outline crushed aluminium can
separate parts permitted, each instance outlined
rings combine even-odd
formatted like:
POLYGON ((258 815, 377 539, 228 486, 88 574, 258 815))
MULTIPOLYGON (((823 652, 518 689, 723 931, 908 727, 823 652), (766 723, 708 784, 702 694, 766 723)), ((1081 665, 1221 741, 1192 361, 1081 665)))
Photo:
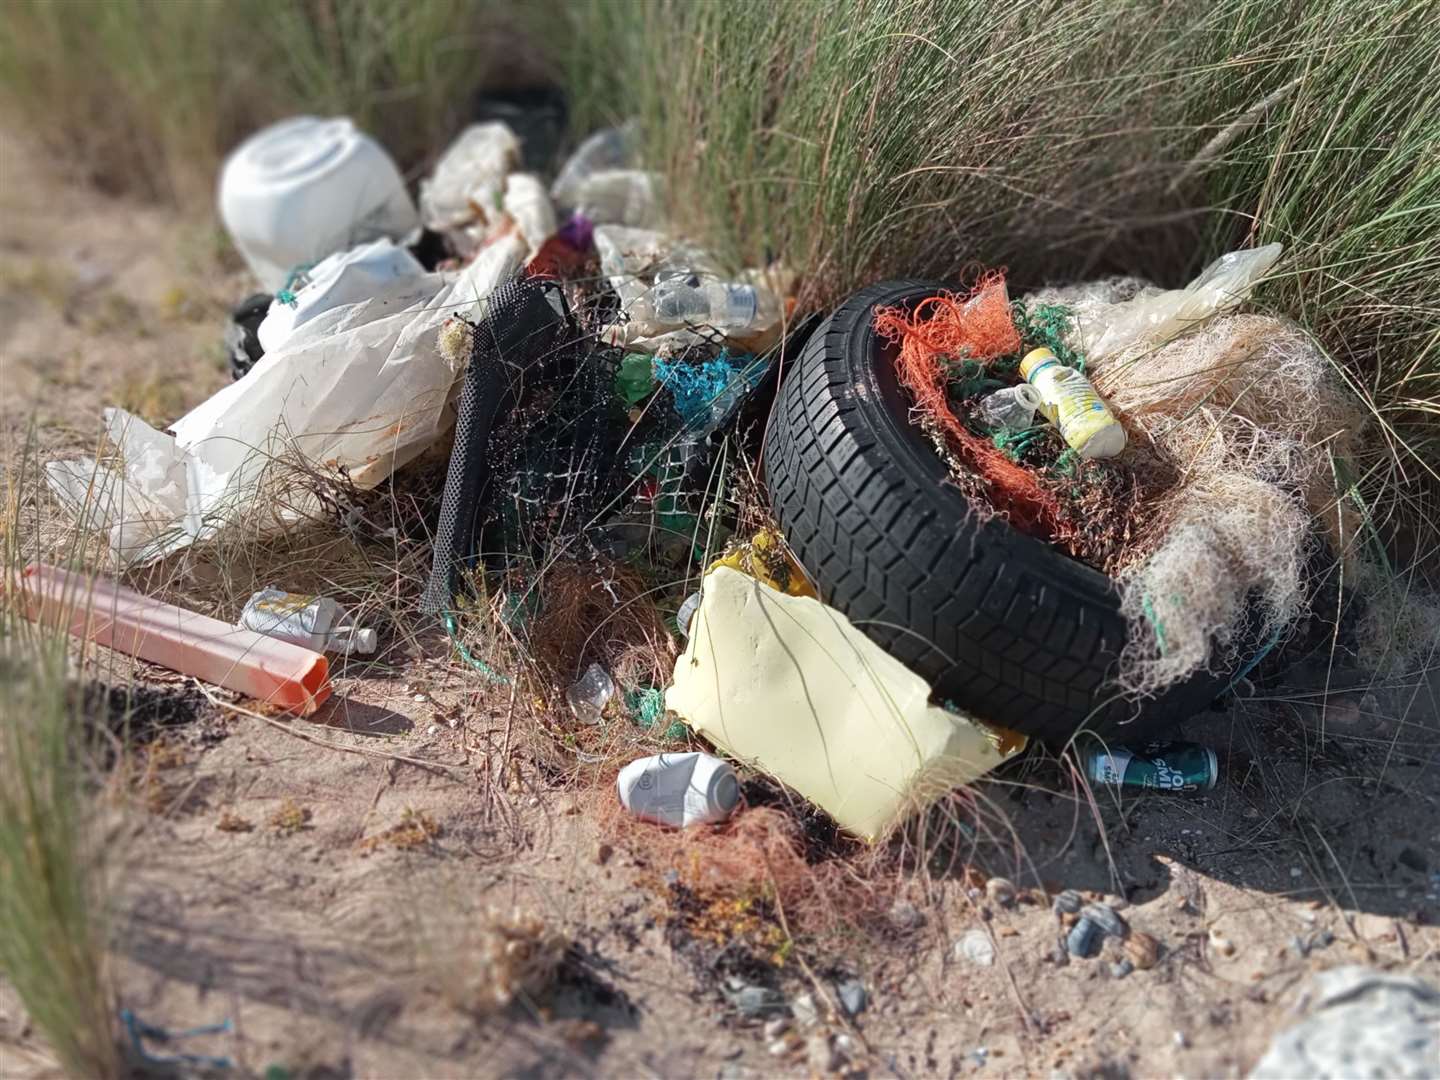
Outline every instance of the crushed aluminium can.
POLYGON ((1218 763, 1213 749, 1193 743, 1161 741, 1134 748, 1093 748, 1083 752, 1082 761, 1087 778, 1094 783, 1172 792, 1193 792, 1213 789, 1218 777, 1218 763))

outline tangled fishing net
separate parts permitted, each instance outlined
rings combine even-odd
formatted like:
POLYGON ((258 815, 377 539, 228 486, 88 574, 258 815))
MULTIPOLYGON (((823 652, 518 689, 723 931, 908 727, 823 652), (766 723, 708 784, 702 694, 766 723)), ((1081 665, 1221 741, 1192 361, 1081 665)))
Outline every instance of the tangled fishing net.
POLYGON ((1134 279, 1119 278, 1030 294, 1012 307, 1004 299, 1004 280, 989 276, 967 299, 944 295, 920 301, 911 311, 885 310, 876 313, 876 333, 898 344, 896 373, 914 398, 918 423, 943 441, 948 460, 968 473, 961 488, 973 495, 977 481, 995 512, 1116 577, 1129 630, 1117 681, 1130 695, 1151 695, 1206 668, 1231 670, 1276 646, 1305 607, 1323 537, 1335 555, 1344 555, 1357 524, 1336 493, 1337 464, 1352 458, 1365 415, 1314 341, 1288 321, 1261 315, 1229 314, 1279 254, 1275 248, 1220 259, 1187 289, 1163 293, 1134 279), (1016 433, 986 433, 975 421, 972 402, 1013 376, 1019 350, 1039 345, 1049 346, 1061 362, 1085 372, 1128 431, 1127 450, 1109 461, 1078 461, 1047 423, 1016 433), (1002 311, 1011 331, 1006 336, 995 315, 1002 311))

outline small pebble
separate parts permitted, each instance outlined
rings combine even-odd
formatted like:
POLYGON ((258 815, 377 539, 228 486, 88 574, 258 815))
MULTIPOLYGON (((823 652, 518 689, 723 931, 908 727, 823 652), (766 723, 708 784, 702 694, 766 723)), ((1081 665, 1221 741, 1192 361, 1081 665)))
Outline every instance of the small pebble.
POLYGON ((1158 961, 1160 952, 1159 942, 1150 934, 1134 930, 1124 942, 1124 953, 1137 970, 1147 970, 1154 967, 1158 961))
POLYGON ((426 695, 422 693, 417 693, 413 695, 413 701, 417 703, 424 703, 427 699, 426 695))
POLYGON ((742 985, 737 989, 728 991, 726 995, 734 1007, 743 1015, 751 1019, 758 1019, 782 1012, 786 1009, 786 1003, 783 993, 761 986, 742 985))
POLYGON ((909 932, 917 929, 925 923, 925 917, 914 904, 903 900, 898 900, 893 904, 888 913, 889 921, 894 928, 903 932, 909 932))
POLYGON ((1172 1036, 1174 1044, 1178 1047, 1183 1049, 1189 1047, 1190 1043, 1188 1038, 1185 1033, 1179 1030, 1175 1030, 1172 1036))
POLYGON ((1302 869, 1299 867, 1292 867, 1289 872, 1291 879, 1297 879, 1301 877, 1303 873, 1302 869))
POLYGON ((1078 913, 1084 903, 1083 897, 1075 890, 1067 889, 1056 895, 1053 901, 1052 908, 1057 915, 1078 913))
POLYGON ((1128 931, 1128 926, 1120 915, 1107 905, 1102 903, 1091 903, 1082 907, 1080 913, 1083 918, 1087 918, 1100 927, 1105 934, 1122 939, 1128 931))
POLYGON ((796 1045, 789 1036, 772 1041, 767 1048, 769 1054, 775 1057, 784 1057, 789 1055, 796 1045))
POLYGON ((848 1015, 853 1017, 864 1011, 868 1003, 868 994, 863 984, 859 980, 852 979, 836 984, 836 991, 842 1008, 848 1015))
POLYGON ((991 901, 1003 907, 1009 907, 1015 902, 1017 889, 1014 884, 1004 877, 992 877, 986 882, 985 891, 991 901))
POLYGON ((783 1015, 767 1021, 763 1028, 765 1038, 770 1041, 774 1041, 788 1032, 791 1026, 791 1020, 783 1015))
POLYGON ((791 1003, 791 1010, 796 1023, 802 1028, 812 1026, 819 1021, 819 1011, 812 994, 807 991, 797 996, 791 1003))
POLYGON ((597 844, 594 857, 597 864, 601 866, 606 865, 614 854, 614 849, 612 845, 602 841, 597 844))
POLYGON ((834 1039, 834 1044, 837 1050, 847 1057, 853 1057, 856 1049, 856 1043, 854 1038, 850 1034, 842 1032, 836 1035, 834 1039))
POLYGON ((977 966, 986 967, 993 966, 995 959, 995 947, 988 934, 982 929, 972 929, 961 936, 954 946, 953 953, 956 957, 977 966))
POLYGON ((1236 950, 1234 943, 1216 929, 1212 928, 1209 932, 1208 939, 1211 947, 1219 955, 1223 957, 1233 956, 1236 950))
POLYGON ((826 1032, 815 1032, 806 1040, 806 1053, 808 1066, 815 1072, 822 1075, 836 1071, 841 1066, 841 1060, 832 1043, 830 1035, 826 1032))
POLYGON ((436 724, 430 724, 427 729, 427 735, 433 735, 439 732, 439 726, 436 724))
POLYGON ((1085 958, 1095 955, 1098 951, 1104 935, 1100 926, 1086 917, 1081 916, 1070 930, 1066 940, 1067 949, 1074 956, 1085 958))
POLYGON ((1129 975, 1135 968, 1131 961, 1126 957, 1112 963, 1110 970, 1113 977, 1118 978, 1123 978, 1129 975))

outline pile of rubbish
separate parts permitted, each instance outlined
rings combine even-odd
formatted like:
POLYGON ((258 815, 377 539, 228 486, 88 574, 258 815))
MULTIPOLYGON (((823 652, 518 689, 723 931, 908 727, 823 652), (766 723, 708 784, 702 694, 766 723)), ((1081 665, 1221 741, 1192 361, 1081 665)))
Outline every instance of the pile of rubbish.
MULTIPOLYGON (((110 454, 47 465, 50 487, 84 521, 104 529, 116 569, 140 568, 235 527, 285 529, 323 506, 270 495, 296 466, 363 492, 449 440, 449 465, 434 535, 434 569, 419 606, 447 628, 460 655, 493 681, 509 680, 465 647, 460 624, 476 614, 493 620, 565 694, 577 731, 629 724, 671 751, 634 760, 617 778, 620 802, 640 819, 683 828, 722 823, 744 803, 734 764, 769 773, 867 841, 1024 750, 1026 739, 934 699, 931 686, 823 600, 753 504, 759 432, 782 365, 814 324, 791 320, 796 279, 779 263, 733 274, 667 224, 660 178, 638 166, 634 126, 605 130, 583 141, 550 184, 522 168, 523 144, 504 122, 474 124, 459 135, 412 199, 388 154, 348 121, 299 117, 259 132, 231 155, 221 181, 221 216, 263 289, 237 306, 227 333, 237 380, 162 431, 117 408, 105 411, 110 454), (637 629, 611 649, 595 646, 618 621, 637 629), (730 759, 674 746, 687 738, 730 759)), ((986 276, 971 292, 875 313, 875 329, 897 346, 897 373, 957 485, 977 503, 1117 578, 1133 632, 1122 681, 1137 694, 1155 690, 1238 649, 1247 613, 1259 606, 1262 638, 1278 638, 1301 610, 1316 522, 1336 521, 1328 459, 1345 455, 1359 419, 1304 335, 1276 318, 1230 314, 1280 255, 1276 246, 1225 256, 1186 289, 1165 293, 1122 280, 1010 299, 1001 275, 986 276)), ((270 589, 254 595, 234 627, 112 585, 36 564, 19 581, 31 617, 306 716, 331 694, 326 653, 365 656, 385 645, 331 600, 270 589)), ((1192 792, 1214 786, 1215 759, 1197 748, 1152 747, 1143 755, 1108 751, 1091 765, 1096 782, 1192 792)))

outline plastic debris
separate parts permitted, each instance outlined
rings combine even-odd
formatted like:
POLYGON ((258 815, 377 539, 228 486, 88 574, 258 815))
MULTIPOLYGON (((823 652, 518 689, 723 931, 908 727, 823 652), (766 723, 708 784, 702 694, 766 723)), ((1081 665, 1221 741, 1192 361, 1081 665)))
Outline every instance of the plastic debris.
POLYGON ((698 591, 688 595, 678 609, 676 620, 677 628, 683 637, 688 638, 692 620, 701 603, 701 595, 698 591))
POLYGON ((298 116, 272 125, 252 135, 229 155, 223 167, 219 187, 219 212, 238 250, 267 291, 280 291, 291 269, 381 237, 402 238, 419 224, 417 213, 393 160, 377 142, 358 130, 350 119, 298 116))
POLYGON ((502 204, 504 212, 514 223, 528 248, 529 258, 533 259, 540 252, 546 241, 557 229, 556 213, 543 185, 538 178, 529 174, 516 173, 506 176, 502 204))
POLYGON ((256 332, 263 353, 279 351, 300 328, 334 309, 363 302, 374 296, 425 278, 427 272, 408 250, 384 238, 328 257, 288 282, 286 298, 273 300, 256 332))
MULTIPOLYGON (((762 1019, 788 1013, 789 1009, 784 994, 777 990, 745 982, 732 976, 723 985, 722 992, 731 1005, 745 1017, 751 1019, 762 1019)), ((783 1033, 783 1029, 776 1036, 783 1033)))
POLYGON ((1017 385, 993 391, 977 405, 977 415, 981 422, 993 430, 1008 431, 1019 431, 1030 427, 1034 422, 1035 412, 1043 405, 1039 392, 1026 382, 1017 385))
POLYGON ((671 393, 675 411, 683 421, 699 430, 707 431, 722 427, 743 398, 758 384, 766 364, 750 355, 732 355, 725 349, 715 357, 696 364, 657 358, 653 361, 654 376, 671 393))
POLYGON ((258 328, 265 318, 274 297, 269 293, 256 293, 247 297, 232 309, 224 333, 224 344, 228 354, 232 377, 238 379, 244 376, 263 355, 264 351, 258 336, 258 328))
POLYGON ((663 214, 659 189, 659 179, 654 173, 633 169, 616 169, 596 172, 585 178, 579 187, 575 200, 576 212, 597 225, 618 225, 642 228, 654 228, 663 222, 663 214))
POLYGON ((102 578, 91 578, 35 562, 16 575, 15 583, 26 617, 77 636, 304 716, 312 713, 331 695, 327 659, 319 653, 153 599, 102 578))
POLYGON ((1255 285, 1279 259, 1284 246, 1274 243, 1257 248, 1230 252, 1213 261, 1184 289, 1161 291, 1151 288, 1143 289, 1130 300, 1081 312, 1078 321, 1077 343, 1090 364, 1099 364, 1135 346, 1153 347, 1161 345, 1208 319, 1231 309, 1248 299, 1255 285))
POLYGON ((431 176, 420 185, 420 213, 426 227, 446 234, 477 224, 483 225, 501 212, 507 176, 519 163, 520 145, 511 129, 501 121, 468 126, 443 153, 431 176))
POLYGON ((1088 379, 1079 371, 1063 365, 1048 347, 1031 350, 1021 361, 1020 373, 1042 398, 1041 411, 1058 429, 1069 445, 1084 458, 1091 459, 1114 457, 1124 449, 1126 442, 1125 430, 1101 399, 1088 379))
POLYGON ((765 770, 827 811, 846 829, 872 842, 898 821, 954 788, 990 770, 1009 756, 998 749, 998 738, 971 721, 929 704, 930 686, 869 640, 840 613, 811 598, 788 596, 724 565, 707 573, 687 648, 676 664, 674 683, 666 694, 666 705, 729 754, 765 770))
POLYGON ((235 1027, 229 1018, 217 1024, 201 1026, 178 1031, 174 1031, 140 1020, 130 1009, 120 1009, 120 1017, 130 1041, 131 1050, 138 1061, 170 1071, 176 1066, 186 1066, 203 1071, 227 1071, 234 1066, 229 1056, 200 1054, 189 1052, 170 1054, 155 1054, 146 1048, 145 1040, 168 1046, 178 1040, 232 1033, 235 1027))
POLYGON ((240 625, 261 634, 320 652, 371 654, 376 646, 376 631, 354 627, 347 609, 328 597, 289 593, 274 586, 253 593, 242 610, 240 625))
POLYGON ((653 392, 657 384, 653 366, 654 360, 651 355, 644 353, 630 353, 622 358, 616 378, 616 389, 622 400, 628 405, 638 404, 653 392))
MULTIPOLYGON (((525 249, 519 236, 508 236, 487 247, 458 277, 433 274, 401 280, 364 301, 324 312, 297 329, 281 350, 267 353, 245 378, 223 389, 162 432, 118 408, 105 411, 110 440, 122 451, 118 469, 102 468, 92 459, 47 463, 47 483, 78 517, 110 532, 110 552, 122 564, 148 563, 212 534, 257 505, 270 461, 289 447, 322 468, 345 472, 352 485, 371 488, 428 447, 447 427, 446 405, 459 370, 436 349, 441 327, 453 315, 469 311, 518 270, 525 249)), ((298 503, 291 513, 299 516, 307 507, 298 503)))
POLYGON ((694 272, 672 277, 657 277, 655 285, 633 297, 625 308, 626 320, 618 337, 631 342, 666 336, 678 331, 701 328, 733 338, 742 338, 762 333, 776 325, 780 318, 780 301, 764 287, 720 281, 694 272))
POLYGON ((728 552, 710 565, 709 570, 726 567, 747 575, 780 592, 793 596, 817 597, 817 593, 802 568, 794 558, 777 530, 766 528, 760 530, 746 542, 737 544, 728 552))
POLYGON ((740 801, 740 788, 733 769, 725 760, 700 752, 661 754, 632 761, 621 770, 617 782, 621 802, 634 816, 660 824, 679 828, 722 822, 734 812, 740 801))
POLYGON ((614 695, 616 689, 614 681, 602 665, 592 663, 575 683, 566 690, 567 703, 575 717, 584 723, 597 724, 601 721, 605 707, 614 695))
POLYGON ((551 188, 551 195, 557 203, 572 208, 578 204, 583 184, 598 172, 625 168, 631 163, 635 150, 638 127, 633 121, 620 127, 601 129, 583 140, 561 168, 551 188))

